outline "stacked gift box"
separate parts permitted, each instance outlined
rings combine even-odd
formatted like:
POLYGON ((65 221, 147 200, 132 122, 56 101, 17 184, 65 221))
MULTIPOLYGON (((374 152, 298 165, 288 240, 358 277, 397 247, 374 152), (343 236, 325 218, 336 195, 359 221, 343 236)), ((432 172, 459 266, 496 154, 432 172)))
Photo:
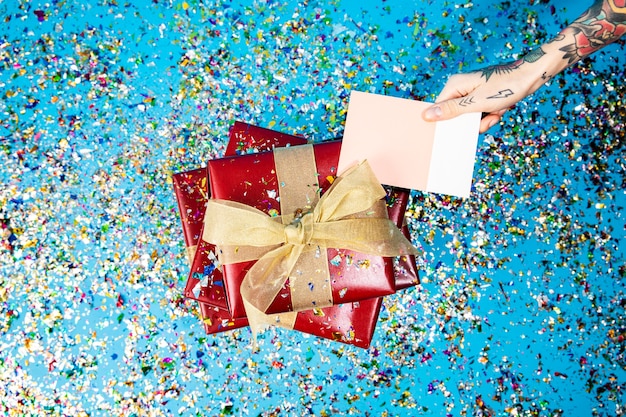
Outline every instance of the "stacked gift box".
POLYGON ((404 249, 410 235, 403 218, 410 193, 406 190, 372 185, 367 165, 356 167, 350 175, 337 177, 336 169, 341 147, 340 140, 309 145, 305 139, 236 121, 231 128, 224 158, 208 161, 208 167, 175 174, 173 180, 190 267, 183 295, 198 302, 205 331, 212 334, 252 325, 256 328, 270 324, 361 347, 368 347, 372 338, 384 296, 418 284, 419 280, 413 251, 404 249), (314 232, 305 243, 293 241, 295 234, 300 239, 316 226, 308 226, 325 216, 351 230, 355 224, 363 234, 352 243, 343 244, 351 233, 340 232, 338 237, 324 237, 322 245, 314 232), (370 242, 370 224, 382 229, 374 241, 370 242), (354 202, 352 212, 333 200, 350 200, 354 202), (379 243, 381 239, 393 239, 393 243, 379 243), (260 237, 265 243, 256 243, 260 237))

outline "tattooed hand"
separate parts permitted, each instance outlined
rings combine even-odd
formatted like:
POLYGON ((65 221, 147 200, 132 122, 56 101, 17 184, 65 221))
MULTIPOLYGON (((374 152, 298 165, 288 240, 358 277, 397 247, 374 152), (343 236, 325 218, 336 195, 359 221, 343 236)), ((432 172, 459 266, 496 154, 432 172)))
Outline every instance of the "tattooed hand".
POLYGON ((506 64, 491 66, 475 72, 464 74, 458 74, 451 76, 436 100, 437 104, 426 110, 424 117, 427 121, 445 120, 467 112, 481 112, 485 114, 481 121, 480 128, 481 133, 487 130, 499 121, 501 116, 513 105, 536 90, 536 89, 547 80, 542 79, 542 68, 525 65, 535 61, 545 54, 540 48, 520 60, 506 64))
POLYGON ((626 0, 596 0, 592 6, 573 23, 562 31, 558 36, 514 62, 491 66, 475 72, 454 75, 450 77, 433 106, 429 107, 423 114, 423 118, 428 121, 446 120, 468 112, 482 112, 484 116, 481 121, 480 132, 484 132, 497 123, 505 112, 519 101, 535 91, 557 74, 570 65, 620 38, 626 31, 626 0))

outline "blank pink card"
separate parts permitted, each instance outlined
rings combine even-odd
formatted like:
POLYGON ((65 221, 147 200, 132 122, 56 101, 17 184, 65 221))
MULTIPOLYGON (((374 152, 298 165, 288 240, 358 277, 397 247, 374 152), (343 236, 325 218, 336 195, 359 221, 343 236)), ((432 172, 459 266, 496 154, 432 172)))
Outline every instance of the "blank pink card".
POLYGON ((338 169, 339 173, 359 162, 367 159, 378 179, 382 184, 423 191, 445 194, 462 197, 469 197, 470 192, 479 131, 480 113, 465 114, 451 120, 430 123, 422 120, 422 113, 431 103, 355 91, 352 90, 350 98, 338 169))

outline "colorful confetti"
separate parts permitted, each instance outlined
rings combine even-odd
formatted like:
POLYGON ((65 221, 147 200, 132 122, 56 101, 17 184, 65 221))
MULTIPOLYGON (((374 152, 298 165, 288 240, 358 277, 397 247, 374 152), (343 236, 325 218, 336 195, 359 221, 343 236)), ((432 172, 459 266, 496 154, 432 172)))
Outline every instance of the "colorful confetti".
POLYGON ((413 192, 407 218, 415 244, 425 252, 420 260, 422 285, 386 298, 372 347, 365 350, 275 328, 260 336, 258 352, 251 349, 248 328, 206 336, 194 305, 182 297, 188 266, 171 180, 172 173, 204 166, 207 160, 224 154, 229 126, 237 119, 319 141, 342 136, 350 89, 432 101, 450 74, 508 61, 546 41, 586 8, 591 1, 486 1, 378 0, 373 2, 256 0, 118 2, 111 0, 88 1, 0 1, 3 28, 0 40, 0 415, 153 416, 202 415, 271 416, 617 416, 626 414, 625 222, 622 215, 626 203, 624 42, 617 43, 577 64, 506 114, 501 125, 480 138, 472 198, 466 200, 413 192))

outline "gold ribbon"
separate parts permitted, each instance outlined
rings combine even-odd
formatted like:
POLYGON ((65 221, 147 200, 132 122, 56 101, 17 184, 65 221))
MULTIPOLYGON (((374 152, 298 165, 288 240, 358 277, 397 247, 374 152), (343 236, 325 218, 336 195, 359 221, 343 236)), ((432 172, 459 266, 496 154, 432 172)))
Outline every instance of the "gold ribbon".
MULTIPOLYGON (((275 159, 281 159, 281 154, 296 151, 301 153, 298 168, 286 178, 276 165, 279 180, 282 217, 273 217, 253 207, 233 201, 210 199, 207 204, 203 239, 218 246, 221 264, 257 260, 247 273, 241 285, 241 292, 250 324, 254 333, 266 324, 277 324, 285 326, 285 321, 292 322, 296 314, 283 314, 268 316, 264 313, 274 300, 288 278, 294 311, 332 306, 333 302, 325 249, 329 247, 352 250, 367 254, 388 257, 418 254, 415 249, 393 222, 386 218, 386 210, 377 209, 386 193, 365 161, 335 179, 332 185, 318 201, 317 177, 302 179, 301 158, 310 161, 306 154, 314 155, 310 144, 284 150, 275 149, 275 159), (291 182, 301 184, 288 190, 290 198, 294 192, 303 198, 290 203, 291 207, 283 211, 284 187, 290 187, 291 182), (300 213, 294 216, 294 205, 303 204, 300 213)), ((307 168, 307 172, 316 172, 313 156, 313 169, 307 168)))
POLYGON ((186 253, 189 264, 192 266, 195 255, 195 253, 197 249, 197 245, 191 245, 193 246, 188 246, 186 249, 186 253))

